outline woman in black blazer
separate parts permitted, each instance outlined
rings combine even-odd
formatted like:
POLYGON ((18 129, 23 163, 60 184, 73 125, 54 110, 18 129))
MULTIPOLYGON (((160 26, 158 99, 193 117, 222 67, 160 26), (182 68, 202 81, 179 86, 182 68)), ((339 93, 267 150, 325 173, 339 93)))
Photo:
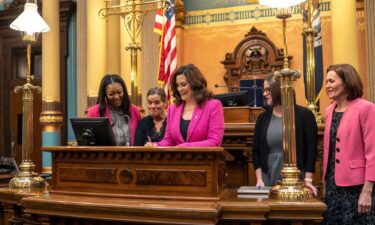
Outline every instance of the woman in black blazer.
POLYGON ((135 135, 134 144, 136 146, 144 146, 148 142, 158 142, 163 139, 166 127, 166 111, 167 101, 165 92, 162 88, 154 87, 149 90, 147 94, 147 104, 149 112, 149 116, 142 118, 138 123, 135 135))
MULTIPOLYGON (((280 171, 283 165, 282 120, 281 92, 280 85, 280 81, 274 81, 272 75, 264 81, 263 88, 263 96, 267 106, 265 112, 260 114, 256 122, 253 148, 252 152, 253 162, 257 180, 256 186, 261 187, 275 185, 277 181, 281 179, 280 171)), ((317 148, 317 125, 313 114, 309 109, 295 104, 295 119, 297 167, 301 171, 305 181, 306 186, 313 190, 316 196, 317 190, 312 184, 312 178, 315 171, 315 164, 317 148)))

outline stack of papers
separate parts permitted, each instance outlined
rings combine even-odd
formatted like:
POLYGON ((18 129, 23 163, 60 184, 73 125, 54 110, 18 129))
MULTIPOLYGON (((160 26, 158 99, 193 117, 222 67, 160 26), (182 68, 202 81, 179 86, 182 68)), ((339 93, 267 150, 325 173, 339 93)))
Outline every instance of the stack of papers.
POLYGON ((261 188, 254 186, 241 186, 237 191, 237 197, 240 198, 268 198, 269 196, 269 192, 271 187, 265 187, 261 188))

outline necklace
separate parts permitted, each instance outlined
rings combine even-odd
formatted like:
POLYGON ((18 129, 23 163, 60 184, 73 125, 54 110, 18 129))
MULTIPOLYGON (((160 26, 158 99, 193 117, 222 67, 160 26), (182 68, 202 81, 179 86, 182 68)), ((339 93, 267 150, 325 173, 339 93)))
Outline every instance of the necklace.
POLYGON ((163 120, 157 121, 154 120, 154 122, 153 120, 154 126, 157 132, 161 132, 160 131, 163 125, 164 119, 163 120))

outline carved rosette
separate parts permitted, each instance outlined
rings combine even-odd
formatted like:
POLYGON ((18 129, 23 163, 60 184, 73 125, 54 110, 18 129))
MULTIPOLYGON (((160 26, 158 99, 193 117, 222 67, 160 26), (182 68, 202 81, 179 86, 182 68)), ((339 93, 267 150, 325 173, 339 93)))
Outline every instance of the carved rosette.
POLYGON ((42 107, 43 111, 41 112, 39 120, 42 126, 44 131, 57 131, 59 130, 61 126, 63 121, 63 117, 60 108, 60 102, 49 102, 43 101, 42 103, 42 107))

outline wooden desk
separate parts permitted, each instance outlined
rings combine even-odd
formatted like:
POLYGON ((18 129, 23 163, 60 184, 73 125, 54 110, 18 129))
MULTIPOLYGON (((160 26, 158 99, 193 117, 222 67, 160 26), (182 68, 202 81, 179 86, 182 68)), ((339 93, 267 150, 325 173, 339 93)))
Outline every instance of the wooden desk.
POLYGON ((270 224, 278 224, 305 225, 320 224, 322 217, 322 213, 325 209, 325 205, 321 202, 315 199, 305 202, 281 202, 265 198, 237 198, 236 189, 229 190, 221 200, 200 201, 192 200, 174 200, 156 199, 86 196, 75 195, 47 194, 39 196, 24 196, 20 199, 20 195, 3 188, 0 192, 0 202, 4 201, 13 202, 13 205, 8 203, 7 217, 11 218, 11 222, 20 225, 26 224, 41 225, 64 224, 87 224, 94 225, 109 224, 113 225, 128 224, 188 224, 201 225, 205 224, 209 225, 220 224, 224 225, 247 224, 251 225, 270 224))
POLYGON ((9 181, 16 175, 14 174, 0 174, 0 187, 8 187, 9 185, 9 181))
POLYGON ((19 193, 6 189, 0 189, 1 217, 4 224, 30 225, 75 224, 88 224, 92 225, 107 224, 192 224, 196 225, 235 224, 276 224, 284 221, 294 224, 310 224, 319 223, 322 219, 321 214, 325 209, 325 205, 316 199, 306 202, 281 202, 264 198, 238 198, 236 189, 225 189, 225 183, 223 148, 175 148, 129 147, 69 147, 59 146, 43 148, 52 152, 53 175, 51 189, 42 193, 19 193))

